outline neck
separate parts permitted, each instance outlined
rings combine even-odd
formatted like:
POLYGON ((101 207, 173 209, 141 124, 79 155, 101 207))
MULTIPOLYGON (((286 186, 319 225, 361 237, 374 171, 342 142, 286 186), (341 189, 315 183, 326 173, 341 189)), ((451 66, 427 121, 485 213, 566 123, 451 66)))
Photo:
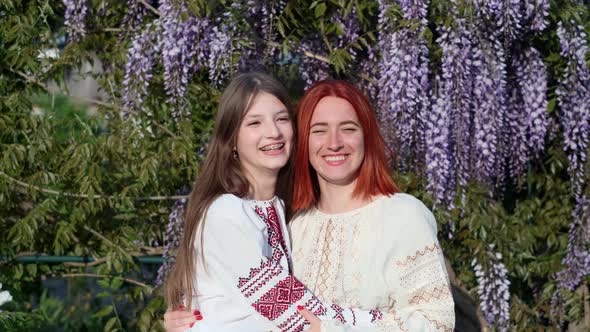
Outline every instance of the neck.
POLYGON ((268 200, 272 199, 275 195, 276 185, 277 180, 278 172, 271 172, 259 172, 262 174, 251 174, 250 172, 246 172, 246 176, 250 184, 250 188, 249 195, 252 199, 257 200, 268 200))
POLYGON ((320 199, 318 205, 318 209, 324 213, 333 214, 342 213, 354 210, 367 204, 367 201, 361 198, 354 198, 353 194, 356 184, 356 180, 349 184, 341 185, 331 184, 320 178, 319 180, 320 194, 320 199))

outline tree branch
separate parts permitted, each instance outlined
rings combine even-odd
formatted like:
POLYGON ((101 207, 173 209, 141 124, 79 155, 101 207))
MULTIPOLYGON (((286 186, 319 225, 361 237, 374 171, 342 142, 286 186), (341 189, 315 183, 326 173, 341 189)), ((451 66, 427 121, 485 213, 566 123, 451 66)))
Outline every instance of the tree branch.
POLYGON ((144 6, 158 16, 161 16, 161 12, 159 11, 144 0, 139 0, 144 6))
MULTIPOLYGON (((42 188, 19 180, 11 177, 7 174, 0 170, 0 175, 2 176, 11 182, 23 187, 31 189, 47 194, 68 197, 76 198, 87 199, 91 198, 90 195, 84 194, 78 194, 67 192, 63 192, 51 189, 42 188)), ((186 195, 158 196, 151 196, 129 197, 124 196, 102 195, 93 195, 92 198, 97 199, 120 199, 127 198, 138 201, 150 201, 173 200, 177 200, 189 197, 186 195)))
POLYGON ((107 258, 101 258, 97 259, 93 259, 95 260, 92 262, 81 263, 71 262, 67 262, 63 263, 64 266, 71 267, 92 267, 105 263, 107 260, 107 258))
MULTIPOLYGON (((109 278, 111 279, 115 277, 115 276, 106 275, 102 275, 89 273, 70 273, 68 274, 62 274, 61 277, 68 278, 82 277, 101 278, 109 278)), ((153 291, 153 287, 139 281, 129 278, 122 278, 123 281, 143 287, 151 291, 153 291)))

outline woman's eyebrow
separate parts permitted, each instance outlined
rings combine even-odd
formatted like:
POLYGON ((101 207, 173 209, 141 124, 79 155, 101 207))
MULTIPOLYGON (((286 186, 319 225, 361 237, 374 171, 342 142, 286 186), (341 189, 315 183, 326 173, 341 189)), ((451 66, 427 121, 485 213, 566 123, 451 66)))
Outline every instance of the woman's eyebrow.
POLYGON ((329 124, 325 122, 317 122, 313 124, 309 127, 311 128, 315 126, 326 126, 329 124))
POLYGON ((360 127, 360 124, 357 122, 350 120, 346 121, 344 121, 339 124, 342 125, 340 126, 345 125, 351 124, 357 127, 360 127))

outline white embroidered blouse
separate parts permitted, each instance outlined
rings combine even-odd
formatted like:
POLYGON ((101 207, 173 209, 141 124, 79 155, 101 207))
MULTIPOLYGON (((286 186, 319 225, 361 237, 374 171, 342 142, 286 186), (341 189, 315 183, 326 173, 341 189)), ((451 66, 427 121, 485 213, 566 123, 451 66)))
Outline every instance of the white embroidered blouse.
POLYGON ((225 194, 216 199, 208 209, 205 221, 197 232, 195 241, 196 263, 195 285, 197 293, 193 295, 193 302, 203 315, 204 319, 192 327, 191 331, 208 332, 237 331, 241 332, 280 331, 303 331, 305 320, 297 312, 297 306, 301 305, 312 311, 322 319, 337 321, 347 326, 376 324, 380 319, 382 314, 376 310, 359 310, 341 307, 335 304, 323 304, 300 282, 292 274, 290 250, 282 202, 277 198, 267 201, 246 200, 230 194, 225 194))
POLYGON ((421 201, 408 194, 396 194, 392 196, 378 198, 364 207, 345 213, 329 215, 314 209, 303 215, 296 217, 290 225, 293 248, 294 274, 322 301, 337 303, 343 306, 361 308, 376 308, 383 312, 383 319, 370 326, 347 327, 336 321, 322 321, 322 332, 351 331, 453 331, 455 318, 453 301, 443 255, 437 239, 436 223, 433 215, 421 201))

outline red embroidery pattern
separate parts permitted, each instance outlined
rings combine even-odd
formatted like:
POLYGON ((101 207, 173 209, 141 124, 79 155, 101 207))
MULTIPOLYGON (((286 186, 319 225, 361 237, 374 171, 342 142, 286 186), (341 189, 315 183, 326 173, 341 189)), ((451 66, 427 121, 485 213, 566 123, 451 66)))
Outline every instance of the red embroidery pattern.
MULTIPOLYGON (((295 312, 283 323, 278 326, 282 331, 290 331, 292 328, 292 331, 302 331, 304 327, 304 323, 305 321, 299 313, 295 312)), ((326 308, 316 299, 311 299, 307 301, 304 307, 311 311, 317 316, 322 316, 326 314, 326 308)))
POLYGON ((396 264, 398 267, 402 267, 410 263, 415 261, 420 258, 432 253, 438 253, 442 252, 438 243, 435 243, 431 246, 427 246, 423 249, 425 250, 420 250, 416 251, 416 254, 412 256, 408 256, 403 260, 397 261, 396 264))
POLYGON ((239 279, 238 285, 240 289, 244 296, 248 298, 257 292, 261 288, 272 278, 280 274, 280 269, 276 269, 276 263, 271 260, 266 261, 262 261, 260 267, 250 269, 249 277, 243 277, 239 279))
MULTIPOLYGON (((266 318, 279 324, 281 330, 287 332, 298 332, 303 331, 305 321, 296 310, 290 310, 291 306, 304 298, 308 292, 304 285, 286 271, 284 257, 289 263, 289 257, 285 240, 282 235, 280 222, 276 210, 272 204, 265 208, 258 206, 254 207, 256 214, 266 223, 268 232, 268 243, 272 249, 272 255, 266 259, 263 259, 258 267, 251 268, 247 276, 238 279, 238 286, 243 295, 250 300, 252 306, 255 310, 266 318)), ((325 309, 317 299, 313 298, 306 302, 306 307, 315 312, 325 312, 325 309)))
POLYGON ((377 310, 370 310, 370 314, 372 315, 371 323, 375 322, 376 321, 381 320, 383 319, 383 315, 381 311, 377 310))
POLYGON ((332 304, 331 308, 335 311, 335 315, 334 315, 333 319, 337 319, 342 323, 344 324, 346 321, 344 315, 344 309, 338 305, 336 304, 332 304))
POLYGON ((282 234, 281 227, 275 207, 272 204, 266 207, 266 215, 262 208, 256 205, 255 211, 260 218, 267 224, 269 236, 268 237, 268 243, 273 249, 272 257, 278 262, 285 255, 287 259, 290 273, 291 271, 291 259, 288 253, 287 247, 284 238, 282 234))
POLYGON ((305 286, 292 276, 288 276, 288 277, 280 281, 264 294, 256 301, 251 306, 257 311, 270 320, 274 320, 279 317, 288 309, 290 305, 300 300, 305 295, 305 286))

